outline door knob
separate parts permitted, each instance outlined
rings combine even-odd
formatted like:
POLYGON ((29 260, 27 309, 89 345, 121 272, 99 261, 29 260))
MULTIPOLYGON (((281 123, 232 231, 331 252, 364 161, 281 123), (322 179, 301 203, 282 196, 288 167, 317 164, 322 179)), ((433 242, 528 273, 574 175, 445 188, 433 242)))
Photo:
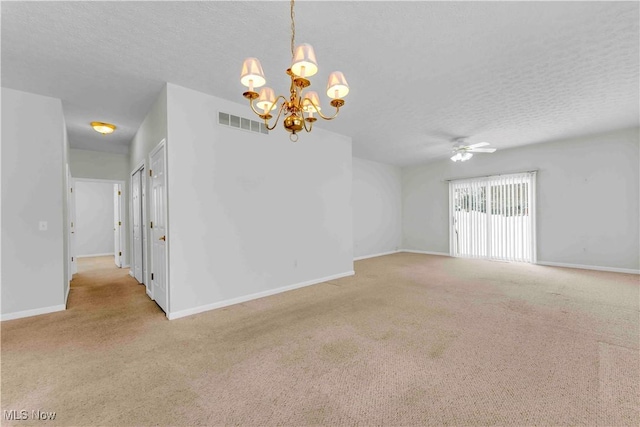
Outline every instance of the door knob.
POLYGON ((166 236, 163 236, 159 238, 159 240, 166 241, 166 236))

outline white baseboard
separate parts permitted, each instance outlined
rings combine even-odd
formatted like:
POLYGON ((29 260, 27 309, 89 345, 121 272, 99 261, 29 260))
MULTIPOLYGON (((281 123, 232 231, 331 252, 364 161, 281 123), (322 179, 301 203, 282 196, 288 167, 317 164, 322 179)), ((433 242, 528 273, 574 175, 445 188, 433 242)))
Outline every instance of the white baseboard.
POLYGON ((427 251, 423 251, 407 249, 402 249, 398 251, 401 252, 411 253, 422 254, 430 255, 445 256, 450 256, 450 254, 448 253, 437 252, 427 251))
POLYGON ((354 275, 355 271, 349 271, 347 272, 312 280, 299 283, 265 291, 226 300, 175 312, 170 312, 167 316, 169 320, 172 320, 200 313, 253 300, 304 287, 354 275))
POLYGON ((107 253, 91 254, 80 255, 76 255, 76 258, 82 258, 95 257, 110 256, 114 256, 114 254, 112 251, 111 253, 107 253))
POLYGON ((130 265, 128 264, 124 265, 123 264, 121 268, 130 268, 130 265))
POLYGON ((130 270, 129 273, 130 276, 135 278, 134 274, 132 270, 130 270))
POLYGON ((145 291, 148 297, 152 300, 154 300, 154 299, 149 290, 146 286, 145 284, 145 291))
POLYGON ((71 285, 71 283, 69 282, 66 293, 65 298, 65 310, 66 308, 70 291, 71 285))
POLYGON ((368 255, 356 257, 352 260, 356 261, 371 258, 388 255, 393 254, 400 252, 399 250, 393 250, 395 251, 391 251, 380 253, 368 255))
POLYGON ((0 320, 3 321, 16 319, 44 314, 52 313, 53 312, 64 311, 67 307, 63 304, 59 305, 40 308, 36 309, 26 310, 18 312, 3 314, 0 316, 0 320))
POLYGON ((618 268, 614 267, 596 266, 586 265, 572 264, 562 263, 543 261, 537 261, 536 264, 540 265, 557 267, 561 267, 579 269, 594 270, 599 271, 614 272, 632 274, 640 274, 640 270, 634 269, 618 268))

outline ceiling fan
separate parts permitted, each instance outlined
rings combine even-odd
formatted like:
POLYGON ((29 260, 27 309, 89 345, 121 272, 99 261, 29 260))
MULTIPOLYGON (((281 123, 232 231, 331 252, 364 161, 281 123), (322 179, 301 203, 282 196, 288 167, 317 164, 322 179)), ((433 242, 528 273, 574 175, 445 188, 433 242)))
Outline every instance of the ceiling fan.
POLYGON ((453 149, 454 154, 450 159, 455 162, 460 161, 465 161, 470 159, 473 155, 473 153, 492 153, 497 150, 494 148, 480 148, 491 144, 487 142, 480 142, 475 144, 467 145, 464 139, 459 139, 455 141, 453 149))

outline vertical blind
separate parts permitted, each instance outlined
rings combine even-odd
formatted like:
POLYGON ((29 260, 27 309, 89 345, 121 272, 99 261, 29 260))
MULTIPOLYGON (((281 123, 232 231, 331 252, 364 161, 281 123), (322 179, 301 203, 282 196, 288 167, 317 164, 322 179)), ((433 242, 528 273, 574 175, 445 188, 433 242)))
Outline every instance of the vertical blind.
POLYGON ((519 174, 503 175, 453 181, 449 182, 451 223, 450 230, 450 247, 452 256, 527 262, 535 262, 535 178, 536 172, 528 172, 519 174))

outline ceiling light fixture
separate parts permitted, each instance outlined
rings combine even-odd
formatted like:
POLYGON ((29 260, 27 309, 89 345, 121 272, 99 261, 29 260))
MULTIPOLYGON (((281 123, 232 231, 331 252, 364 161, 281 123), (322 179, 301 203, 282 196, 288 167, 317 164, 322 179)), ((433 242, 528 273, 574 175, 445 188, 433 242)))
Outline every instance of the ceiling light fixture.
POLYGON ((472 153, 466 152, 457 152, 453 157, 452 155, 451 160, 455 162, 460 161, 466 161, 470 159, 473 155, 472 153))
POLYGON ((116 127, 115 125, 109 123, 99 122, 91 122, 91 126, 95 131, 100 133, 104 135, 113 133, 115 131, 116 127))
POLYGON ((264 120, 265 126, 273 131, 284 111, 285 117, 283 123, 284 127, 290 134, 290 140, 294 142, 298 139, 297 133, 303 130, 310 132, 314 123, 317 119, 314 114, 325 120, 333 120, 338 114, 340 109, 344 104, 344 97, 349 93, 349 86, 342 72, 334 71, 329 76, 326 93, 331 100, 330 105, 335 108, 335 114, 326 117, 321 111, 319 98, 317 92, 311 91, 303 94, 303 90, 311 85, 308 78, 316 74, 318 70, 317 62, 314 50, 309 44, 304 43, 295 47, 295 23, 294 0, 290 1, 291 28, 291 45, 292 63, 290 68, 285 71, 291 78, 289 98, 281 95, 276 98, 271 88, 263 87, 259 94, 253 89, 265 86, 266 80, 260 63, 257 58, 247 58, 243 63, 240 82, 249 89, 242 95, 249 100, 250 106, 254 113, 264 120), (273 116, 269 113, 278 109, 274 124, 270 126, 269 121, 273 116), (277 103, 282 97, 282 103, 278 108, 277 103), (256 108, 262 109, 261 113, 256 108))

